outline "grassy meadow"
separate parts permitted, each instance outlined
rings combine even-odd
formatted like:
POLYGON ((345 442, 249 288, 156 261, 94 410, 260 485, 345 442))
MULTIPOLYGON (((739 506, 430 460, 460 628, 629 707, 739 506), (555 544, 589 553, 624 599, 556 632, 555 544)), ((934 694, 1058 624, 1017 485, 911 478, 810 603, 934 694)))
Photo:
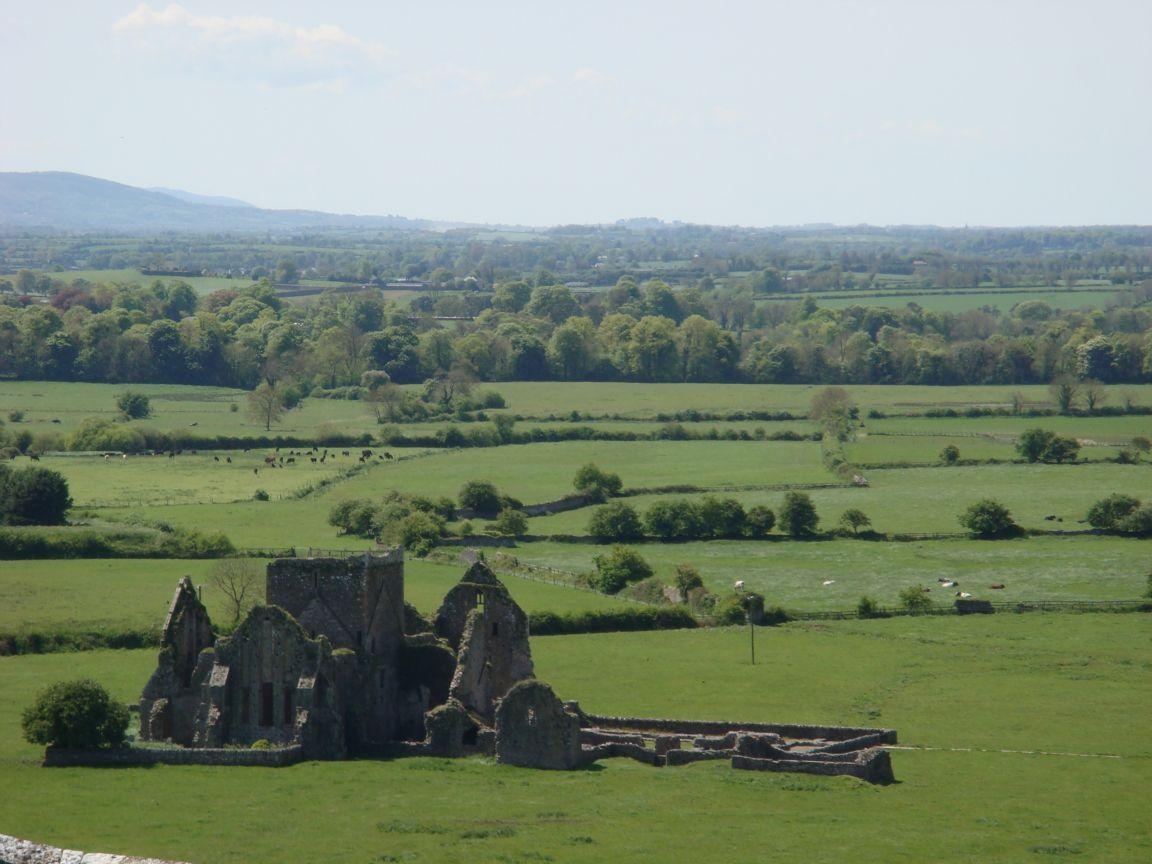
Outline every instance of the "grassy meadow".
MULTIPOLYGON (((172 767, 115 770, 45 769, 19 732, 19 713, 45 684, 91 675, 131 704, 155 665, 155 651, 95 651, 0 658, 0 789, 0 831, 60 846, 218 864, 295 860, 485 862, 713 861, 934 862, 1073 860, 1140 863, 1152 856, 1152 836, 1142 791, 1152 782, 1152 748, 1145 728, 1152 709, 1152 622, 1146 614, 1035 614, 795 623, 756 631, 757 665, 750 665, 746 628, 533 638, 537 675, 593 713, 891 726, 901 735, 892 759, 899 783, 882 789, 848 779, 734 772, 723 762, 660 770, 618 759, 578 772, 540 772, 495 765, 485 759, 308 763, 281 770, 172 767)), ((834 483, 815 441, 656 441, 541 444, 466 450, 391 449, 397 459, 363 465, 353 456, 266 470, 261 449, 119 459, 48 453, 39 462, 66 475, 76 502, 73 519, 90 525, 157 524, 227 534, 238 547, 370 549, 373 541, 340 536, 325 520, 335 502, 393 491, 455 498, 466 479, 487 479, 528 504, 564 496, 578 467, 594 461, 635 489, 687 483, 778 510, 783 493, 770 485, 834 483)), ((810 490, 823 527, 833 527, 844 509, 861 508, 880 532, 958 532, 957 513, 977 498, 998 497, 1026 528, 1078 528, 1090 503, 1115 491, 1150 498, 1149 466, 1111 464, 1117 446, 1152 431, 1148 417, 866 417, 870 409, 894 415, 945 407, 1008 406, 1016 389, 1037 406, 1048 402, 1047 388, 848 387, 865 418, 864 434, 845 448, 849 459, 868 466, 869 486, 810 490), (1015 436, 1035 425, 1096 442, 1080 451, 1089 463, 1065 466, 998 464, 938 465, 939 451, 953 442, 964 460, 1013 460, 1015 436)), ((768 540, 637 545, 659 576, 670 579, 677 563, 694 564, 711 590, 728 594, 735 579, 787 609, 850 610, 863 594, 889 606, 908 585, 924 585, 941 605, 953 599, 936 581, 950 577, 977 596, 998 600, 1133 599, 1147 588, 1149 541, 1103 536, 1036 536, 1018 540, 792 541, 776 536, 768 540)), ((218 620, 227 616, 208 578, 212 561, 0 561, 0 633, 159 627, 178 578, 190 574, 218 620)), ((818 387, 510 383, 486 386, 503 394, 519 428, 578 422, 601 428, 654 429, 678 412, 788 411, 801 417, 818 387)), ((86 416, 114 416, 117 386, 0 381, 0 420, 18 408, 26 418, 5 428, 69 432, 86 416)), ((244 414, 241 391, 140 385, 152 398, 151 427, 247 436, 264 433, 244 414)), ((380 432, 362 403, 309 399, 271 431, 306 437, 331 429, 380 432)), ((577 612, 618 607, 624 600, 508 575, 503 580, 528 612, 577 612)), ((450 551, 442 559, 406 561, 406 598, 429 614, 466 568, 450 551)), ((605 546, 540 540, 488 556, 583 573, 605 546)), ((590 508, 529 520, 533 535, 586 533, 590 508)), ((739 429, 807 429, 806 422, 723 421, 739 429)), ((1136 404, 1152 404, 1152 387, 1124 388, 1136 404)), ((626 498, 642 513, 658 496, 626 498)))
POLYGON ((1141 790, 1152 781, 1152 753, 1144 720, 1152 708, 1152 630, 1145 615, 1028 615, 790 625, 758 632, 756 666, 750 666, 745 629, 538 638, 532 641, 538 676, 595 713, 879 725, 898 729, 901 745, 892 755, 897 784, 876 788, 852 779, 734 772, 723 762, 660 770, 618 758, 576 773, 536 771, 496 765, 485 759, 415 759, 303 764, 281 770, 173 767, 109 770, 40 768, 38 750, 19 739, 18 714, 44 682, 80 675, 96 677, 124 701, 133 701, 155 662, 154 651, 129 651, 0 658, 0 774, 17 795, 0 796, 2 830, 70 848, 161 856, 205 864, 287 861, 598 862, 608 860, 945 862, 1046 860, 1052 856, 1104 862, 1142 862, 1152 854, 1152 835, 1141 790))

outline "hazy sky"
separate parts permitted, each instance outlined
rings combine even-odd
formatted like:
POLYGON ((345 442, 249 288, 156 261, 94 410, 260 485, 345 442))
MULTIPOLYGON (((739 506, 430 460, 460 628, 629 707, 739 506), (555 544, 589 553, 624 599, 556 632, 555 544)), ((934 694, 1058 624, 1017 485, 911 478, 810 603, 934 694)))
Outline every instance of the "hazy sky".
POLYGON ((141 186, 165 186, 241 198, 259 206, 540 225, 648 216, 713 224, 772 225, 831 223, 978 225, 1152 223, 1152 2, 1148 0, 872 0, 711 0, 707 2, 395 0, 183 0, 178 4, 109 0, 0 0, 0 170, 67 170, 141 186))

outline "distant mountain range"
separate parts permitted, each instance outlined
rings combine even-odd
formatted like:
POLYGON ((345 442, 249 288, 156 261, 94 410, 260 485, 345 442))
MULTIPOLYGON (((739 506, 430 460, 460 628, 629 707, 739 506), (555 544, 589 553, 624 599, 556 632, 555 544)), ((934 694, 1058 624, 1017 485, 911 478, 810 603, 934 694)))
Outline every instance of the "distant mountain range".
POLYGON ((256 232, 313 229, 353 228, 418 230, 433 227, 432 223, 395 216, 340 215, 306 210, 265 210, 235 199, 200 195, 173 189, 146 189, 68 172, 0 172, 0 230, 53 230, 75 232, 149 233, 174 231, 204 233, 211 232, 256 232))

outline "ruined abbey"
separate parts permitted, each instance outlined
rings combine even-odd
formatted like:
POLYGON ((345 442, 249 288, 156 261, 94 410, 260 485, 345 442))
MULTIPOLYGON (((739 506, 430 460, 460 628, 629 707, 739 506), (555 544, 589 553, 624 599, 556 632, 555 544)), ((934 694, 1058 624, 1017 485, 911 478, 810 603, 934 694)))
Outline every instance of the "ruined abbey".
POLYGON ((573 702, 562 702, 547 684, 534 678, 527 616, 483 560, 472 564, 444 599, 430 623, 404 602, 403 550, 343 558, 283 558, 268 563, 265 606, 255 607, 230 635, 217 638, 195 588, 186 576, 178 586, 163 627, 158 666, 145 687, 140 704, 140 739, 181 746, 108 755, 107 760, 195 761, 222 764, 287 764, 298 760, 403 755, 461 756, 486 752, 505 764, 573 770, 603 757, 626 756, 658 766, 721 758, 738 768, 852 775, 878 783, 893 779, 885 744, 896 743, 893 730, 591 716, 573 702))

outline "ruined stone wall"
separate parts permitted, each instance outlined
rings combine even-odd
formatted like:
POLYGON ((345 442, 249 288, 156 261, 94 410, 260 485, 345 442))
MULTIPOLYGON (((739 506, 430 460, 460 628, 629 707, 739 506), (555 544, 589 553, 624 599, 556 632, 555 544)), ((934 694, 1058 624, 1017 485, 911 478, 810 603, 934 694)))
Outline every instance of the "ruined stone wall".
POLYGON ((0 833, 0 863, 5 864, 180 864, 180 862, 166 862, 159 859, 134 857, 105 853, 88 853, 40 844, 0 833))
POLYGON ((378 656, 394 656, 400 645, 404 632, 403 550, 392 550, 386 554, 358 556, 342 559, 335 558, 277 559, 269 563, 267 573, 267 602, 287 610, 310 633, 326 636, 334 648, 345 648, 378 656))
POLYGON ((670 719, 585 715, 587 724, 602 729, 642 730, 704 736, 723 736, 734 730, 763 733, 774 733, 783 737, 797 739, 822 739, 830 741, 846 741, 864 736, 877 736, 878 743, 897 744, 897 734, 895 730, 863 727, 851 727, 758 723, 748 723, 736 721, 695 721, 670 719))
POLYGON ((496 711, 495 727, 496 735, 496 758, 498 762, 526 767, 562 770, 571 770, 583 764, 579 718, 567 712, 548 684, 535 680, 524 680, 513 686, 500 701, 496 711))
POLYGON ((280 744, 297 743, 305 745, 311 757, 338 758, 344 754, 343 713, 334 698, 335 670, 327 640, 309 638, 300 625, 277 607, 261 607, 253 610, 232 636, 218 641, 214 654, 214 661, 198 710, 194 742, 198 747, 218 747, 227 743, 250 744, 261 739, 280 744))
POLYGON ((264 750, 229 748, 155 748, 125 747, 106 749, 65 749, 50 747, 45 750, 44 767, 136 767, 162 764, 179 765, 283 767, 295 764, 305 759, 304 748, 298 745, 264 750))

